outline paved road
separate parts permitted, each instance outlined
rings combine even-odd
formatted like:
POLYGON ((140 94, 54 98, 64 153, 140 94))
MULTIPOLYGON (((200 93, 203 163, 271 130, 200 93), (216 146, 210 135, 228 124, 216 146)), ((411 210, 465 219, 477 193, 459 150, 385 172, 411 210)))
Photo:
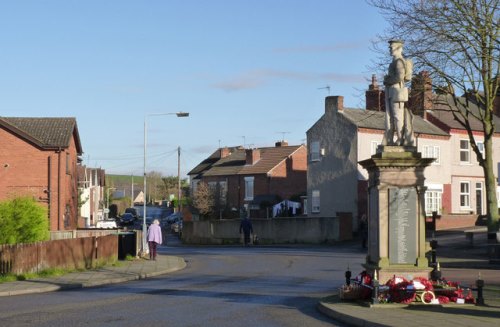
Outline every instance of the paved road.
POLYGON ((175 238, 169 236, 169 247, 160 248, 160 252, 185 257, 188 268, 171 274, 146 280, 90 289, 0 298, 0 325, 11 326, 138 326, 148 324, 165 326, 342 326, 316 311, 316 306, 320 298, 331 294, 343 281, 344 272, 347 266, 356 267, 364 260, 364 254, 355 246, 321 247, 217 247, 201 248, 176 246, 175 238))

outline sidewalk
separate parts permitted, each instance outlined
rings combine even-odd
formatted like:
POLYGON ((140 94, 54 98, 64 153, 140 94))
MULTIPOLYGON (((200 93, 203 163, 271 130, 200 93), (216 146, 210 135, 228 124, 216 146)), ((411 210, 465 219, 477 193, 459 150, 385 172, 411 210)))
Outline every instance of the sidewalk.
MULTIPOLYGON (((409 305, 397 304, 382 304, 371 307, 366 303, 340 301, 337 293, 321 301, 318 305, 318 310, 331 318, 350 326, 416 326, 420 327, 427 326, 451 327, 470 326, 500 326, 500 266, 489 264, 485 249, 486 239, 480 241, 472 248, 461 231, 452 231, 447 232, 437 233, 436 238, 439 244, 437 251, 443 277, 450 281, 459 282, 462 286, 475 288, 475 282, 480 275, 485 284, 483 295, 485 306, 478 306, 470 304, 459 304, 435 305, 413 304, 409 305)), ((477 292, 473 291, 474 297, 477 298, 477 292)))
POLYGON ((58 277, 39 278, 23 281, 5 282, 0 284, 0 296, 7 296, 54 291, 68 289, 82 288, 129 281, 147 278, 179 270, 185 268, 186 264, 183 258, 173 256, 159 255, 156 261, 141 259, 137 259, 129 261, 119 261, 116 266, 107 266, 100 269, 69 273, 58 277))

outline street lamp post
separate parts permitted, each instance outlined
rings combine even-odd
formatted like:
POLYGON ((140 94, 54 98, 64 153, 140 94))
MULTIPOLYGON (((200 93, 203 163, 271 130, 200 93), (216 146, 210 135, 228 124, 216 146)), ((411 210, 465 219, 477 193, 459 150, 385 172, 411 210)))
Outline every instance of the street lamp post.
POLYGON ((146 114, 144 118, 144 166, 143 164, 144 169, 143 174, 144 172, 143 188, 144 188, 143 192, 144 196, 143 209, 143 226, 142 230, 143 234, 142 239, 142 250, 141 252, 144 256, 148 251, 146 238, 147 236, 146 216, 147 192, 147 174, 146 170, 147 164, 147 118, 151 116, 158 116, 175 115, 178 117, 188 117, 190 113, 184 112, 177 112, 175 113, 166 113, 146 114))

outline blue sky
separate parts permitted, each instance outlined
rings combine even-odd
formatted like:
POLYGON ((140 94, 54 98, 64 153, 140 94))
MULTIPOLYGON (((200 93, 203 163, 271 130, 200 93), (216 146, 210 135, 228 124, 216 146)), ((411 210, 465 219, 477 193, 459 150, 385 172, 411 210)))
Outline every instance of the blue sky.
POLYGON ((372 40, 387 27, 383 17, 363 0, 181 0, 147 1, 115 0, 55 1, 0 1, 0 115, 10 117, 76 117, 84 153, 84 164, 105 169, 108 174, 143 174, 144 121, 148 114, 157 113, 190 112, 190 118, 178 118, 174 115, 163 116, 147 116, 147 170, 155 170, 167 175, 177 175, 177 147, 181 146, 181 172, 183 176, 220 146, 243 145, 250 147, 272 146, 284 137, 291 145, 305 143, 306 132, 324 112, 324 97, 328 95, 327 84, 331 95, 344 95, 346 107, 364 107, 364 94, 372 72, 367 69, 376 54, 370 50, 372 40))

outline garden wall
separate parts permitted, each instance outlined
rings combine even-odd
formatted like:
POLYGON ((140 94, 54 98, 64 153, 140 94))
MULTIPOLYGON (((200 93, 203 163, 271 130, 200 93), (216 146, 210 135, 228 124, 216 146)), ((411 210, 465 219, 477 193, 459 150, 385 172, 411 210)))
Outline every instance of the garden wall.
MULTIPOLYGON (((352 220, 350 216, 344 217, 302 217, 259 219, 255 218, 251 219, 253 226, 254 234, 259 238, 259 244, 289 244, 293 243, 314 244, 330 243, 352 239, 352 220)), ((228 220, 196 221, 185 221, 183 225, 182 238, 183 242, 189 244, 236 244, 240 243, 240 239, 239 228, 241 220, 237 219, 230 219, 228 220)))

